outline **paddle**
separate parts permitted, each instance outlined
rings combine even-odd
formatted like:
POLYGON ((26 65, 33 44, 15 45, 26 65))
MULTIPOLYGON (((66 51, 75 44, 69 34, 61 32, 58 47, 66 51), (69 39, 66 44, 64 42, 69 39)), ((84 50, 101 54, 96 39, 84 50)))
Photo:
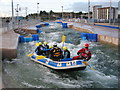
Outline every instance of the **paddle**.
POLYGON ((66 39, 66 36, 64 35, 62 35, 62 44, 63 42, 62 48, 64 45, 64 43, 66 39))
MULTIPOLYGON (((47 57, 45 56, 36 56, 36 59, 41 59, 47 57)), ((27 56, 31 57, 33 54, 34 53, 31 53, 27 55, 27 56)))
POLYGON ((92 70, 96 70, 95 69, 91 67, 88 63, 89 62, 83 61, 83 63, 87 66, 89 66, 92 70))
POLYGON ((27 56, 31 57, 33 54, 34 53, 31 53, 27 55, 27 56))
MULTIPOLYGON (((34 52, 27 55, 27 56, 31 57, 32 56, 34 52)), ((39 46, 39 42, 35 44, 37 45, 35 46, 39 46)))

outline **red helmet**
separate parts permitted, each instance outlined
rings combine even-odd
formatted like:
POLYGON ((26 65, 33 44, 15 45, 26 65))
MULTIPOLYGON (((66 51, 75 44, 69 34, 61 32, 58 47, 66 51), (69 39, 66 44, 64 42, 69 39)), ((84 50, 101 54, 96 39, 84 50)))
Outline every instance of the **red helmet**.
POLYGON ((89 47, 89 44, 87 43, 83 46, 88 47, 89 47))

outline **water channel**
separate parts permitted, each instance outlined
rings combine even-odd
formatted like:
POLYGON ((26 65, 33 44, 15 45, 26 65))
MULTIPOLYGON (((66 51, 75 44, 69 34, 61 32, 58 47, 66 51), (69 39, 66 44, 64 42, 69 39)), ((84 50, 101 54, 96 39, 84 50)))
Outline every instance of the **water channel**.
POLYGON ((36 47, 35 45, 36 41, 31 42, 19 43, 18 46, 18 55, 16 59, 9 60, 5 59, 2 63, 2 77, 4 85, 7 88, 118 88, 118 47, 116 46, 98 42, 80 41, 80 31, 76 31, 72 29, 63 29, 60 24, 55 23, 51 23, 51 25, 47 27, 42 27, 41 30, 45 33, 40 34, 40 41, 45 41, 49 42, 48 44, 52 46, 53 42, 57 42, 58 46, 60 47, 62 46, 61 39, 62 35, 66 35, 66 39, 65 46, 67 46, 71 53, 71 57, 76 56, 79 49, 83 48, 85 43, 89 43, 90 45, 89 49, 92 53, 92 57, 89 63, 95 70, 96 71, 92 70, 88 67, 84 70, 80 71, 66 72, 58 72, 32 61, 27 55, 28 54, 34 51, 36 47))

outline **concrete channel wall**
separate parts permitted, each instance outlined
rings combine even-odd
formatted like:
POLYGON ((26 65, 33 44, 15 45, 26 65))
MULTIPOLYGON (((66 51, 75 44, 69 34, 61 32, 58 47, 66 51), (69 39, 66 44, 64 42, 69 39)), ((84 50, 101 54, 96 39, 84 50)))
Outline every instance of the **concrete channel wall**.
MULTIPOLYGON (((120 46, 120 38, 119 37, 117 38, 118 37, 113 37, 105 35, 99 35, 98 33, 98 41, 102 42, 106 42, 111 44, 118 45, 120 46)), ((89 33, 94 33, 94 32, 87 29, 82 28, 74 26, 75 25, 69 25, 69 29, 70 28, 84 32, 89 33)))
MULTIPOLYGON (((2 55, 2 59, 12 59, 17 57, 17 49, 19 41, 19 37, 21 33, 18 33, 22 30, 24 33, 25 31, 28 35, 31 34, 36 34, 37 33, 35 29, 27 29, 27 25, 26 27, 23 27, 18 29, 12 30, 7 30, 9 29, 5 30, 4 29, 4 28, 0 28, 1 29, 3 30, 1 30, 2 32, 0 34, 0 43, 1 41, 0 48, 0 52, 2 55)), ((46 25, 43 24, 40 24, 42 27, 46 25)), ((26 37, 28 37, 27 35, 26 37)))
POLYGON ((0 42, 2 43, 0 46, 0 52, 2 52, 2 59, 8 58, 9 59, 16 58, 17 54, 17 48, 18 44, 19 34, 17 34, 12 30, 5 32, 1 35, 0 36, 1 40, 0 38, 0 42))

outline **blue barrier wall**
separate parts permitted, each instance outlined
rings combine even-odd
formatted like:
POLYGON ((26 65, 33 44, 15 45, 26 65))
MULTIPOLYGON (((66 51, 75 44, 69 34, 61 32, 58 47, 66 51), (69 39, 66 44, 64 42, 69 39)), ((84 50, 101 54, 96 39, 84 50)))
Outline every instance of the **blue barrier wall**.
POLYGON ((98 34, 86 33, 81 33, 80 36, 81 39, 84 40, 92 41, 97 42, 98 36, 98 34))
POLYGON ((28 42, 33 41, 33 38, 31 37, 24 37, 24 42, 28 42))
POLYGON ((57 23, 61 23, 62 25, 62 22, 55 22, 57 23))
POLYGON ((19 42, 24 42, 24 36, 20 35, 22 36, 19 36, 19 42))
POLYGON ((38 41, 39 39, 39 35, 37 34, 32 34, 33 41, 38 41))
POLYGON ((105 25, 101 25, 95 24, 95 26, 99 26, 111 28, 116 29, 120 29, 120 27, 110 26, 105 25))
POLYGON ((62 23, 62 27, 64 28, 68 28, 67 23, 62 23))
POLYGON ((47 22, 43 25, 48 26, 49 26, 49 22, 48 24, 47 22))
POLYGON ((19 42, 26 42, 35 41, 39 41, 39 35, 37 34, 33 34, 32 37, 25 37, 21 35, 19 37, 19 42))
POLYGON ((41 33, 44 32, 39 29, 37 29, 37 33, 41 33))
POLYGON ((41 28, 41 25, 36 25, 36 28, 41 28))

